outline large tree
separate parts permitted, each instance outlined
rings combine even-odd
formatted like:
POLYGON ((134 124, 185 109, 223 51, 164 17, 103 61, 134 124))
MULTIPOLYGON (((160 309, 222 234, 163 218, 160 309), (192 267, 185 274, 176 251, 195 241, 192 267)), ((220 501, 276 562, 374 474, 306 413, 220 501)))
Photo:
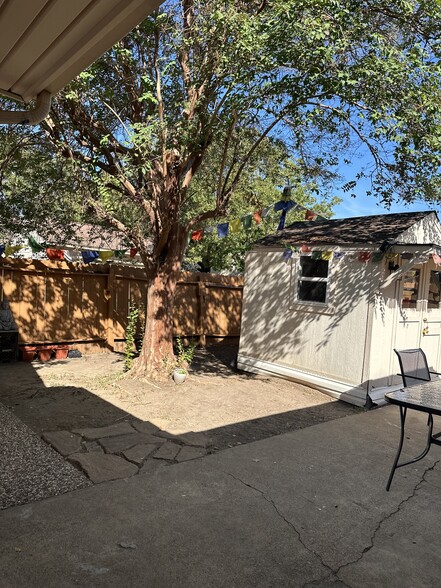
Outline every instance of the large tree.
POLYGON ((439 192, 440 98, 439 53, 440 8, 438 1, 326 0, 170 0, 104 56, 57 97, 44 127, 54 147, 74 164, 79 175, 95 186, 85 198, 93 216, 123 232, 138 249, 148 275, 147 319, 143 349, 137 368, 152 375, 162 369, 163 358, 172 355, 172 337, 174 292, 189 232, 207 222, 227 217, 243 174, 267 138, 281 139, 293 148, 293 154, 315 178, 323 177, 338 164, 338 153, 349 159, 356 141, 363 144, 372 161, 358 173, 370 176, 373 192, 386 202, 397 195, 408 199, 421 196, 436 198, 439 192), (214 146, 219 150, 215 172, 216 178, 211 198, 200 200, 191 188, 214 146))

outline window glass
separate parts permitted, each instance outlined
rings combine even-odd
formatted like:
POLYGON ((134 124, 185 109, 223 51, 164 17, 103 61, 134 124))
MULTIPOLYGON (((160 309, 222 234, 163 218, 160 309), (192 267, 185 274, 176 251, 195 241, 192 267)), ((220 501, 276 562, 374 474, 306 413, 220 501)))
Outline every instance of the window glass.
POLYGON ((439 308, 441 295, 441 272, 437 271, 431 271, 430 276, 429 290, 428 299, 428 308, 439 308))
POLYGON ((319 302, 323 303, 326 302, 326 291, 327 285, 326 283, 314 282, 300 281, 299 286, 298 299, 304 301, 319 302))
POLYGON ((317 260, 307 256, 300 256, 300 273, 298 281, 297 294, 298 301, 307 302, 314 302, 323 304, 327 302, 328 278, 328 273, 329 265, 327 260, 317 260))
POLYGON ((403 287, 402 308, 416 308, 417 303, 418 299, 418 295, 420 279, 420 269, 414 269, 409 271, 404 275, 403 282, 403 287))
POLYGON ((315 260, 310 257, 306 256, 302 256, 300 259, 301 269, 301 273, 302 277, 322 277, 326 278, 328 275, 328 261, 322 260, 315 260))

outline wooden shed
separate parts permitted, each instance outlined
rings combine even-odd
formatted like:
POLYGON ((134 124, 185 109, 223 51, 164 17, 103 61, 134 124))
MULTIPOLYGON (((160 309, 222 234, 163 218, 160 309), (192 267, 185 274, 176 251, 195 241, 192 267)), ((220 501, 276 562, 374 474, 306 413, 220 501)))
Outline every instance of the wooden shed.
POLYGON ((307 384, 342 400, 361 406, 383 403, 385 391, 401 387, 401 378, 396 375, 400 369, 393 348, 424 348, 432 370, 441 371, 441 226, 435 212, 424 212, 381 215, 344 219, 296 222, 283 230, 259 240, 247 255, 238 367, 250 372, 271 374, 307 384))

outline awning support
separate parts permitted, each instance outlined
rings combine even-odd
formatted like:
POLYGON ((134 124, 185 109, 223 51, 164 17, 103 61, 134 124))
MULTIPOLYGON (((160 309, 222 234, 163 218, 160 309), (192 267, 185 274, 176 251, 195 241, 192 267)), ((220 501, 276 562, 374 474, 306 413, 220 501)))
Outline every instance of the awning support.
POLYGON ((36 105, 33 110, 25 111, 4 111, 0 110, 0 124, 11 124, 34 125, 38 124, 48 116, 51 105, 51 96, 50 92, 44 90, 37 96, 36 105))
POLYGON ((428 261, 428 255, 434 250, 431 248, 424 251, 420 252, 413 257, 406 263, 398 269, 392 272, 383 282, 380 286, 380 291, 386 288, 396 280, 400 278, 412 268, 420 263, 424 263, 428 261))

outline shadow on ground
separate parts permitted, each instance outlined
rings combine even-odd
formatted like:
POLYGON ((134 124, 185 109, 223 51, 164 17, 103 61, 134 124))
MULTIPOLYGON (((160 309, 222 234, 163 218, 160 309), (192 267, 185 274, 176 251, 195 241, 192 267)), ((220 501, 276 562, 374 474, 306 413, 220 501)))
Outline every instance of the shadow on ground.
MULTIPOLYGON (((6 407, 0 430, 0 472, 0 507, 2 508, 65 492, 88 484, 129 477, 136 474, 152 474, 159 468, 198 458, 232 446, 245 444, 360 412, 358 408, 333 400, 320 404, 227 424, 202 431, 174 434, 157 426, 152 422, 138 418, 94 393, 94 387, 87 388, 79 385, 81 372, 88 368, 81 358, 53 363, 45 384, 38 373, 49 366, 35 363, 0 364, 0 401, 6 407), (27 461, 17 468, 23 457, 23 452, 34 455, 32 468, 27 461), (56 381, 65 370, 68 374, 69 386, 56 381), (49 480, 47 475, 39 477, 38 467, 52 473, 49 480), (35 479, 41 487, 33 493, 29 493, 28 486, 36 487, 35 479), (29 439, 29 448, 19 442, 25 437, 29 439), (29 428, 27 432, 20 428, 19 421, 29 428), (65 482, 70 476, 74 482, 70 485, 65 482), (71 469, 66 471, 66 462, 71 469)), ((192 374, 200 376, 209 375, 229 379, 236 387, 243 381, 240 373, 234 368, 237 349, 234 345, 214 345, 205 350, 198 350, 191 370, 192 374)), ((115 354, 110 361, 110 372, 122 371, 122 357, 115 354)), ((93 385, 106 385, 107 375, 93 385)), ((259 378, 242 373, 245 379, 259 378)))

